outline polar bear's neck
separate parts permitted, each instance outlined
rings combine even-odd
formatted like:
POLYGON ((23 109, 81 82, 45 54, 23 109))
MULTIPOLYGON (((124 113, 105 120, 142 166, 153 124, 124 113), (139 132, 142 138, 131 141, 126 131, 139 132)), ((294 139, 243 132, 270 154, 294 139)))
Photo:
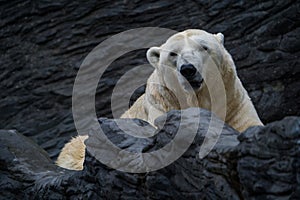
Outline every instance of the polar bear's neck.
POLYGON ((226 103, 227 107, 226 116, 225 122, 232 126, 234 128, 241 132, 245 130, 247 127, 257 125, 262 125, 262 123, 259 118, 252 102, 246 90, 243 86, 241 82, 236 73, 233 73, 227 77, 226 78, 226 82, 225 86, 226 92, 226 103))
POLYGON ((216 84, 209 89, 205 85, 198 94, 197 92, 197 97, 196 101, 192 98, 187 97, 187 100, 190 107, 198 106, 202 108, 210 110, 223 120, 234 128, 241 132, 250 126, 259 125, 263 125, 259 118, 252 102, 247 92, 243 86, 241 82, 236 73, 234 65, 233 67, 228 73, 223 75, 223 80, 225 92, 222 92, 222 89, 219 88, 220 84, 216 84))
MULTIPOLYGON (((161 80, 157 80, 156 72, 154 72, 148 80, 146 96, 147 101, 152 105, 153 109, 159 111, 155 113, 160 113, 162 114, 171 110, 178 109, 185 109, 191 107, 199 107, 213 111, 215 114, 222 119, 228 124, 242 133, 247 127, 255 125, 262 125, 262 124, 250 99, 247 92, 243 86, 234 69, 233 71, 226 74, 223 78, 225 89, 225 97, 223 98, 225 102, 220 102, 215 105, 214 110, 212 108, 212 102, 214 102, 210 97, 211 95, 206 85, 195 95, 197 96, 186 94, 176 95, 165 87, 163 87, 159 84, 161 80)), ((214 90, 218 90, 218 88, 213 88, 214 90)))

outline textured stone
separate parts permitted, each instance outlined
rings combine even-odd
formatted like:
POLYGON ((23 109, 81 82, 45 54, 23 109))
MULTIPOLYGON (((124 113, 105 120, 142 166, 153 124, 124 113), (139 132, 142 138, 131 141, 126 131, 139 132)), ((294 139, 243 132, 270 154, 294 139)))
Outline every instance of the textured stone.
MULTIPOLYGON (((93 198, 104 199, 199 199, 299 199, 300 191, 299 185, 300 147, 299 141, 300 137, 300 117, 287 117, 280 121, 271 123, 264 127, 253 127, 240 135, 233 129, 225 125, 217 142, 208 156, 202 159, 199 158, 199 147, 202 145, 212 119, 219 123, 222 122, 205 110, 192 108, 183 113, 174 110, 156 121, 156 125, 162 129, 154 136, 149 138, 137 138, 124 133, 116 124, 124 121, 126 124, 137 123, 143 128, 149 124, 140 120, 131 121, 122 119, 114 120, 103 118, 99 120, 103 131, 111 142, 127 151, 148 153, 160 149, 176 136, 179 125, 190 128, 199 123, 196 135, 190 147, 180 158, 168 166, 159 170, 146 173, 128 173, 112 169, 102 164, 88 151, 85 159, 83 171, 72 171, 63 169, 56 166, 44 150, 29 139, 14 131, 0 131, 0 170, 1 182, 0 186, 1 196, 6 199, 25 197, 25 199, 89 199, 93 198), (200 114, 200 122, 194 119, 200 114)), ((103 148, 96 132, 92 132, 86 143, 87 149, 96 152, 103 148)), ((187 141, 188 136, 181 139, 180 146, 187 141)), ((185 134, 191 134, 189 128, 184 128, 185 134)), ((115 158, 106 154, 100 156, 107 156, 111 160, 115 158)), ((153 128, 142 130, 151 132, 153 128)), ((137 131, 128 129, 129 133, 137 131)))

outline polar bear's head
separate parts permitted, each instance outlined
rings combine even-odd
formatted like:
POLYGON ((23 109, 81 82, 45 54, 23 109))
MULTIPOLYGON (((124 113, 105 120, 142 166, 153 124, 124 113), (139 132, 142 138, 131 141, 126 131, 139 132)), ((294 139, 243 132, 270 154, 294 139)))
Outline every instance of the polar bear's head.
POLYGON ((206 32, 202 30, 191 29, 176 34, 170 37, 162 46, 150 48, 147 52, 147 58, 151 65, 155 67, 161 79, 167 87, 171 87, 177 84, 181 86, 183 90, 187 92, 194 91, 198 91, 203 88, 205 77, 207 74, 208 69, 213 67, 212 65, 216 66, 220 70, 225 70, 222 68, 224 56, 228 54, 223 45, 224 37, 222 33, 212 34, 206 32))

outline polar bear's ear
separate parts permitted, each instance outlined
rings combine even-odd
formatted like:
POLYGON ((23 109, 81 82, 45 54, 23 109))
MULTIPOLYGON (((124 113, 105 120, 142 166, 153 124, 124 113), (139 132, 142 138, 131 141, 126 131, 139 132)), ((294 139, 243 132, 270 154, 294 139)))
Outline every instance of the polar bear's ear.
POLYGON ((160 56, 160 48, 158 47, 151 47, 147 52, 147 58, 150 64, 156 68, 158 65, 159 60, 160 56))
POLYGON ((219 42, 223 45, 224 43, 224 35, 222 33, 219 33, 215 34, 215 36, 219 42))

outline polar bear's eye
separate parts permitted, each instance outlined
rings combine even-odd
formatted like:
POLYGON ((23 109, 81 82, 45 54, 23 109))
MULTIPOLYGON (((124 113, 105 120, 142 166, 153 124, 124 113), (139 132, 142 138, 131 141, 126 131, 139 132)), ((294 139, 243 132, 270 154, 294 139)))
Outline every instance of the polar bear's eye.
POLYGON ((172 57, 173 57, 177 56, 177 53, 173 52, 171 52, 168 54, 172 57))
POLYGON ((208 51, 209 48, 205 45, 202 45, 202 49, 206 51, 208 51))

